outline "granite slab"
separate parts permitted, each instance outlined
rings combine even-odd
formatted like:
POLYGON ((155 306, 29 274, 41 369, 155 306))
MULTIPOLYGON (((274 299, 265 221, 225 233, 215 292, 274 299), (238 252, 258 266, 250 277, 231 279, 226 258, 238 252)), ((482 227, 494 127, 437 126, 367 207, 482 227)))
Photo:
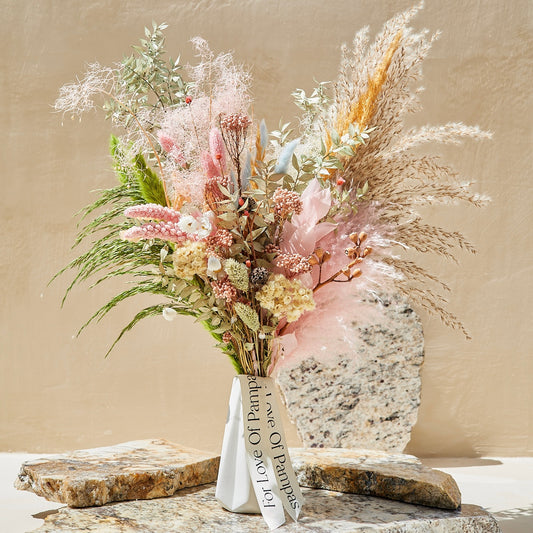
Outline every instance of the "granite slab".
POLYGON ((216 454, 183 447, 162 439, 133 441, 113 446, 80 450, 69 453, 23 463, 21 470, 14 484, 17 489, 30 491, 49 500, 66 504, 72 507, 83 507, 103 505, 109 502, 139 499, 150 499, 172 495, 179 489, 196 486, 215 481, 217 476, 220 457, 216 454))
MULTIPOLYGON (((49 500, 64 503, 72 507, 83 507, 103 505, 110 502, 171 496, 179 489, 214 482, 217 478, 219 455, 186 448, 161 439, 130 442, 108 447, 90 449, 24 463, 15 482, 17 488, 30 491, 49 500)), ((300 486, 373 496, 448 509, 455 509, 461 504, 461 495, 453 478, 447 474, 426 467, 414 456, 367 450, 316 448, 294 448, 289 451, 300 486)))
MULTIPOLYGON (((410 439, 411 431, 417 419, 421 387, 420 371, 424 358, 424 339, 421 321, 406 299, 398 295, 381 294, 374 298, 369 297, 363 301, 368 307, 368 315, 377 315, 371 323, 354 321, 345 327, 351 328, 348 335, 357 339, 356 345, 343 353, 331 353, 325 362, 322 350, 328 349, 328 339, 295 367, 283 367, 275 377, 288 412, 305 447, 363 448, 402 453, 410 439)), ((343 340, 346 333, 341 327, 330 333, 341 337, 332 344, 348 346, 343 340)))
POLYGON ((457 509, 461 503, 461 493, 453 477, 446 473, 425 466, 414 456, 403 454, 393 454, 372 450, 335 449, 331 448, 317 449, 292 448, 289 453, 300 486, 381 497, 411 503, 447 509, 457 509))
MULTIPOLYGON (((81 509, 63 508, 47 516, 43 525, 34 531, 40 533, 92 531, 111 533, 189 533, 265 533, 269 530, 260 515, 247 515, 231 513, 222 509, 215 499, 215 486, 211 484, 200 487, 184 489, 171 497, 152 500, 113 503, 105 506, 81 509)), ((280 528, 280 532, 346 533, 350 532, 365 533, 375 532, 402 533, 497 533, 501 531, 494 518, 477 506, 465 505, 459 510, 453 511, 437 509, 365 496, 313 489, 303 489, 305 500, 300 521, 296 523, 289 521, 280 528)))

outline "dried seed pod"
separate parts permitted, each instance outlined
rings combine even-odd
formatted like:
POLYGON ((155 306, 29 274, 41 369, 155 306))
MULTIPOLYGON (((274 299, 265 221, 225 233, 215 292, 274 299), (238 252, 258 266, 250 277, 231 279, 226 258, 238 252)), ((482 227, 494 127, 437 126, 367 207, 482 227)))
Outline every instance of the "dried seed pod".
POLYGON ((357 233, 353 233, 349 235, 349 238, 352 242, 357 243, 358 238, 358 234, 357 233))
POLYGON ((250 282, 254 285, 258 286, 262 286, 266 284, 268 280, 270 273, 266 268, 262 267, 258 267, 253 269, 250 275, 250 282))
POLYGON ((360 233, 358 238, 359 238, 360 243, 364 242, 367 238, 367 233, 363 231, 363 232, 360 233))
POLYGON ((371 247, 367 247, 363 252, 362 257, 366 257, 371 253, 372 249, 371 247))
POLYGON ((345 254, 350 258, 355 258, 357 255, 357 250, 354 246, 354 248, 350 248, 345 250, 345 254))
POLYGON ((354 278, 358 277, 362 275, 362 271, 359 269, 355 269, 352 274, 351 277, 354 278))
POLYGON ((331 254, 329 252, 325 251, 323 255, 322 262, 324 262, 324 263, 330 260, 331 258, 331 254))

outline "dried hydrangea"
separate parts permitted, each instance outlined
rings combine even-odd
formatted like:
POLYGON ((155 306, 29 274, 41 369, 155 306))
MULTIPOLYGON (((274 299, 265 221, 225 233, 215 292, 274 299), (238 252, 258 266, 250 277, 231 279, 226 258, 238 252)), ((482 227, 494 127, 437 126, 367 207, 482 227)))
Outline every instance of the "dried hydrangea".
POLYGON ((205 275, 207 270, 207 261, 206 246, 204 242, 186 241, 183 246, 177 247, 173 254, 173 260, 174 270, 177 276, 184 279, 192 279, 195 274, 201 275, 205 275))
POLYGON ((269 281, 256 294, 256 299, 264 309, 271 311, 274 316, 280 319, 285 317, 288 322, 293 322, 299 319, 302 314, 315 308, 312 290, 304 287, 300 281, 295 279, 291 280, 280 274, 277 274, 270 277, 269 281))

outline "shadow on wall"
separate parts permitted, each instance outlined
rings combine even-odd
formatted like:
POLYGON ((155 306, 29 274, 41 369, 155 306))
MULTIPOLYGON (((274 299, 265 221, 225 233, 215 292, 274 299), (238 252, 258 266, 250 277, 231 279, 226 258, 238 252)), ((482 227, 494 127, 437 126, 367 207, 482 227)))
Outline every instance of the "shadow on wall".
POLYGON ((404 453, 411 454, 421 457, 461 457, 476 458, 482 455, 475 449, 459 422, 448 413, 440 411, 438 419, 433 419, 430 424, 426 421, 427 417, 423 411, 423 399, 422 404, 419 410, 418 420, 411 433, 411 439, 407 445, 404 453), (430 430, 437 425, 441 429, 437 432, 430 430), (419 443, 424 443, 423 448, 419 443))
POLYGON ((420 457, 466 457, 473 458, 480 457, 481 453, 476 449, 462 422, 457 416, 457 406, 452 403, 442 389, 442 383, 437 382, 437 377, 428 372, 422 371, 422 386, 421 403, 419 407, 417 421, 411 432, 411 438, 403 453, 411 454, 420 457), (432 398, 424 392, 431 390, 432 398))

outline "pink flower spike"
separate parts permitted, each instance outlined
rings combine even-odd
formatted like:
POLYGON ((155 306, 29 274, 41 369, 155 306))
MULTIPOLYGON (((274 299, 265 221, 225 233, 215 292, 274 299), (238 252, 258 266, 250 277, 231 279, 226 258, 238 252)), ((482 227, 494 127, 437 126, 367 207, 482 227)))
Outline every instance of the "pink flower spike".
POLYGON ((159 132, 158 137, 159 142, 164 151, 170 156, 182 167, 186 167, 186 160, 181 149, 180 148, 171 137, 163 133, 159 132))
POLYGON ((220 168, 215 165, 211 156, 208 152, 205 151, 201 153, 201 162, 202 168, 205 174, 208 179, 214 178, 220 176, 221 173, 220 168))
POLYGON ((170 153, 176 145, 173 139, 169 136, 163 133, 159 132, 158 137, 159 142, 162 148, 168 153, 170 153))
POLYGON ((182 243, 187 240, 192 240, 191 236, 180 229, 176 223, 168 222, 163 222, 155 224, 147 224, 140 226, 134 226, 120 233, 122 239, 134 242, 138 242, 141 240, 160 239, 165 241, 177 243, 182 243))
POLYGON ((177 223, 180 219, 181 214, 173 209, 156 204, 140 204, 142 205, 133 206, 128 208, 124 211, 124 215, 129 218, 134 218, 144 220, 159 220, 167 222, 177 223))
POLYGON ((217 128, 212 128, 209 137, 210 149, 213 160, 215 160, 218 168, 225 169, 226 165, 226 158, 224 141, 220 132, 217 128))

